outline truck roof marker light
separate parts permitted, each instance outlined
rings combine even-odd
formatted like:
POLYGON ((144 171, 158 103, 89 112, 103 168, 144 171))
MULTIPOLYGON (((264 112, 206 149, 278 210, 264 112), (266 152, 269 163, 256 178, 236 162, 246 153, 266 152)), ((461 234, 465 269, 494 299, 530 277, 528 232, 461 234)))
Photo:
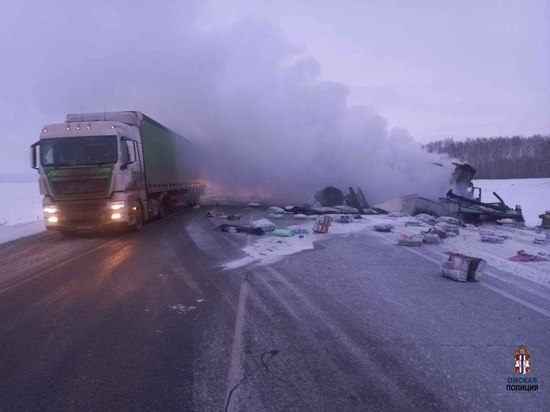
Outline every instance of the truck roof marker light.
POLYGON ((42 131, 43 132, 47 132, 48 131, 47 128, 43 128, 42 131))
POLYGON ((77 127, 76 125, 76 130, 80 130, 81 128, 79 124, 77 127))
POLYGON ((87 125, 86 128, 88 130, 92 129, 91 128, 91 125, 87 125))
POLYGON ((111 129, 115 129, 115 126, 113 125, 110 126, 111 129))
POLYGON ((64 129, 67 131, 70 131, 71 130, 70 126, 68 126, 64 129))

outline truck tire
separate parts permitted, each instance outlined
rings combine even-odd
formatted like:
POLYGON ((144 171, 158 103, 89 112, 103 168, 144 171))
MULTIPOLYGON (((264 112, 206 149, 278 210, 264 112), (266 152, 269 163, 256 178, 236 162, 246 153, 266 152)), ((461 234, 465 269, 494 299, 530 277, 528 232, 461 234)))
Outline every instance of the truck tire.
POLYGON ((164 200, 160 202, 158 208, 158 213, 157 218, 160 220, 164 219, 166 215, 166 201, 164 200))
POLYGON ((135 220, 134 224, 130 225, 129 228, 131 232, 139 232, 141 229, 143 225, 143 214, 142 210, 141 205, 137 205, 137 209, 135 212, 135 220))

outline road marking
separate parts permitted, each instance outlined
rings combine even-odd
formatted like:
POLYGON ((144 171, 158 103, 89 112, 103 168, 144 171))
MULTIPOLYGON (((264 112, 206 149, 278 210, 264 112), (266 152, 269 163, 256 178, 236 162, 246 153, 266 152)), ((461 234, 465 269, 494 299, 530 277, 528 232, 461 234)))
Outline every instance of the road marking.
POLYGON ((235 325, 232 346, 226 393, 226 399, 228 398, 232 389, 241 381, 242 367, 243 336, 245 319, 246 303, 249 287, 247 279, 242 279, 241 284, 238 301, 235 325))
POLYGON ((501 289, 494 286, 483 283, 480 283, 482 286, 502 295, 503 296, 515 301, 547 317, 550 317, 550 311, 548 311, 535 305, 520 298, 518 298, 508 293, 501 289))

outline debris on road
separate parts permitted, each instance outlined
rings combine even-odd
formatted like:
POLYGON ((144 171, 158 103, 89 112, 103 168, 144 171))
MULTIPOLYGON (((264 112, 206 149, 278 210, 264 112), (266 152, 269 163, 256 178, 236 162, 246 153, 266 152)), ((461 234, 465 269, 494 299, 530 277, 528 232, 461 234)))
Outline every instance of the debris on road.
POLYGON ((256 235, 264 235, 265 231, 263 228, 259 227, 254 228, 249 226, 229 224, 221 224, 218 228, 221 232, 238 233, 246 233, 256 235))
POLYGON ((401 246, 422 246, 424 240, 422 235, 418 234, 413 234, 401 233, 397 241, 397 244, 401 246))
POLYGON ((277 227, 274 223, 269 220, 265 218, 261 218, 263 219, 256 220, 250 223, 250 227, 254 229, 259 228, 263 229, 265 231, 273 231, 278 228, 277 227))
POLYGON ((424 233, 429 234, 433 234, 437 235, 440 239, 444 239, 448 237, 448 235, 446 231, 439 227, 435 226, 431 228, 426 232, 424 233))
POLYGON ((284 216, 284 214, 274 213, 268 213, 267 217, 271 219, 282 219, 284 216))
POLYGON ((344 205, 340 205, 338 206, 334 206, 334 210, 335 208, 338 212, 348 214, 358 214, 359 212, 357 208, 349 206, 344 205))
POLYGON ((289 237, 294 236, 295 232, 292 230, 288 229, 284 229, 278 228, 280 229, 276 229, 273 231, 273 235, 283 237, 289 237))
POLYGON ((405 226, 407 227, 408 226, 423 227, 424 225, 424 223, 415 219, 413 219, 405 222, 405 226))
POLYGON ((550 210, 546 210, 544 214, 539 215, 540 220, 541 218, 541 223, 540 227, 544 229, 550 229, 550 210))
POLYGON ((328 186, 322 190, 315 193, 314 198, 321 206, 328 207, 332 207, 344 204, 344 196, 342 191, 336 187, 328 186))
POLYGON ((509 261, 524 262, 546 261, 548 261, 548 259, 542 256, 539 256, 526 253, 524 250, 519 250, 516 255, 513 256, 508 259, 509 261))
POLYGON ((432 198, 423 197, 417 194, 405 196, 387 201, 377 206, 390 212, 399 212, 411 215, 426 214, 437 216, 457 217, 468 222, 485 222, 490 221, 495 222, 501 219, 511 219, 520 223, 524 222, 521 206, 517 205, 514 210, 506 205, 501 197, 496 192, 492 193, 499 202, 487 203, 481 201, 481 191, 479 187, 474 187, 471 180, 476 171, 468 164, 455 164, 456 168, 451 179, 451 189, 446 193, 446 197, 432 198))
POLYGON ((435 217, 431 215, 425 214, 422 213, 415 216, 414 217, 417 221, 433 225, 438 222, 437 221, 435 217))
POLYGON ((387 214, 387 217, 392 218, 401 218, 407 216, 404 213, 400 212, 391 212, 387 214))
POLYGON ((434 219, 438 222, 442 222, 447 223, 451 225, 462 227, 466 227, 466 224, 460 220, 456 218, 448 216, 441 216, 434 219))
POLYGON ((284 214, 285 212, 286 211, 282 208, 277 206, 272 206, 268 208, 267 211, 268 214, 284 214))
POLYGON ((258 208, 262 205, 260 203, 256 202, 249 202, 248 204, 247 202, 247 207, 250 208, 258 208))
POLYGON ((550 242, 550 238, 549 237, 550 233, 548 234, 540 234, 536 235, 534 241, 533 239, 533 243, 538 244, 545 244, 548 242, 550 242))
POLYGON ((299 220, 306 220, 307 218, 307 216, 303 214, 296 214, 294 217, 294 219, 299 220))
POLYGON ((483 242, 494 243, 499 244, 504 242, 508 237, 509 236, 505 235, 498 234, 492 231, 487 231, 483 230, 479 232, 481 241, 483 242))
POLYGON ((500 226, 514 228, 523 227, 524 225, 524 223, 515 221, 515 220, 508 218, 502 218, 504 219, 500 219, 496 220, 496 224, 500 226))
POLYGON ((438 244, 442 243, 442 241, 438 234, 434 233, 424 233, 423 235, 423 239, 424 243, 429 244, 438 244))
POLYGON ((207 213, 207 217, 214 217, 218 216, 218 212, 215 210, 209 210, 207 213))
POLYGON ((374 230, 378 232, 390 232, 393 230, 394 226, 392 224, 386 223, 382 223, 384 224, 375 224, 374 226, 374 230))
POLYGON ((459 226, 453 224, 442 222, 438 222, 434 227, 440 228, 446 232, 447 236, 450 234, 458 235, 460 232, 459 226))
POLYGON ((354 216, 346 215, 340 215, 342 216, 338 216, 337 221, 339 223, 344 223, 346 224, 355 222, 354 221, 354 216))
POLYGON ((286 229, 291 230, 296 234, 307 234, 309 233, 308 229, 305 228, 301 226, 295 225, 290 226, 286 227, 286 229))
POLYGON ((470 282, 479 282, 482 274, 485 269, 487 262, 483 259, 475 257, 463 255, 463 254, 447 252, 448 258, 442 265, 441 270, 442 275, 453 280, 461 282, 469 281, 470 282))
POLYGON ((184 314, 197 309, 195 306, 186 306, 182 304, 179 304, 171 306, 171 309, 176 311, 181 314, 184 314))
POLYGON ((368 203, 361 189, 359 187, 357 194, 351 185, 348 189, 349 193, 345 198, 346 204, 357 209, 360 214, 364 213, 364 209, 369 207, 368 203))
POLYGON ((332 221, 331 217, 327 215, 323 215, 318 217, 313 227, 313 231, 317 233, 327 233, 332 221))

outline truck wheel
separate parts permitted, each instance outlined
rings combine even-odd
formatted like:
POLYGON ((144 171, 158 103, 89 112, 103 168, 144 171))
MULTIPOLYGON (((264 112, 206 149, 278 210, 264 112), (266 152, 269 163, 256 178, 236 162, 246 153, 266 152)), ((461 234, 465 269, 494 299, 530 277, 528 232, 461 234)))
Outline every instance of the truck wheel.
POLYGON ((135 223, 129 226, 131 232, 139 232, 141 229, 143 225, 143 215, 142 210, 140 205, 138 205, 136 210, 135 213, 135 223))
POLYGON ((158 208, 158 213, 157 218, 160 220, 164 219, 166 215, 166 203, 165 201, 161 201, 158 208))

